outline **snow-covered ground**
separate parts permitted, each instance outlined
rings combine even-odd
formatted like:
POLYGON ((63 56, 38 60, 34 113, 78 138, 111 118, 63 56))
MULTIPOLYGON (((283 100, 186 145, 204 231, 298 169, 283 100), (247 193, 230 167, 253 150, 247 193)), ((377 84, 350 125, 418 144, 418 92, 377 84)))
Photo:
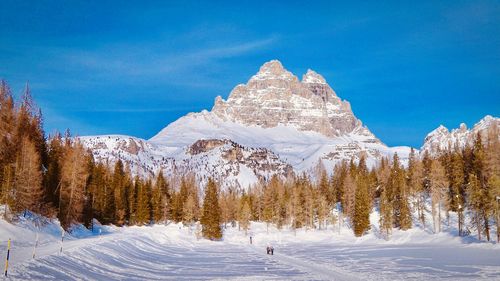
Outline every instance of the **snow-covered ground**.
POLYGON ((203 279, 264 280, 429 280, 434 278, 453 280, 500 280, 500 244, 478 242, 471 238, 455 237, 449 233, 433 234, 418 228, 407 231, 395 231, 390 241, 380 238, 375 231, 360 238, 354 238, 351 229, 332 227, 326 230, 278 230, 271 226, 267 229, 265 223, 253 223, 248 235, 252 235, 253 244, 249 244, 249 236, 235 228, 227 227, 223 241, 214 242, 196 238, 195 231, 178 224, 118 228, 97 226, 93 232, 80 228, 74 230, 72 236, 66 235, 61 255, 60 230, 57 222, 42 221, 43 226, 39 228, 39 246, 33 259, 33 247, 37 230, 31 216, 12 225, 0 219, 0 253, 5 257, 8 237, 12 238, 12 247, 8 280, 198 280, 203 279), (266 255, 265 248, 269 243, 275 247, 275 256, 266 255))

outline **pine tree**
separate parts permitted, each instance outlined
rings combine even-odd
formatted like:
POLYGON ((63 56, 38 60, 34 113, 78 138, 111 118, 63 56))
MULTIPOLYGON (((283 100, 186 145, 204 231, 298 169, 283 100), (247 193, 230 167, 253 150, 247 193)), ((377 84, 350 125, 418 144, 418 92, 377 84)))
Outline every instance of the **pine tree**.
POLYGON ((107 170, 105 166, 101 163, 95 163, 90 170, 89 179, 88 189, 92 196, 92 200, 91 205, 93 214, 95 218, 102 222, 106 222, 104 217, 106 200, 105 196, 106 176, 107 170))
POLYGON ((278 195, 278 191, 280 184, 279 178, 275 175, 271 179, 264 189, 262 202, 263 201, 262 215, 268 229, 270 223, 277 223, 279 214, 278 215, 279 204, 278 195))
POLYGON ((322 226, 323 224, 326 230, 327 224, 327 219, 330 213, 330 205, 324 195, 319 194, 317 201, 317 213, 319 229, 322 230, 322 226))
POLYGON ((495 201, 492 205, 496 207, 493 209, 493 213, 496 224, 497 242, 498 244, 500 241, 500 199, 498 194, 500 194, 500 176, 496 174, 494 174, 489 178, 488 185, 490 189, 491 193, 495 196, 491 196, 494 201, 495 201))
POLYGON ((386 239, 388 239, 392 231, 393 223, 393 210, 392 203, 390 199, 388 194, 387 189, 384 189, 381 194, 379 207, 380 213, 379 227, 381 232, 382 233, 386 235, 386 239))
POLYGON ((463 158, 460 152, 457 148, 452 152, 451 152, 449 164, 451 170, 448 179, 450 188, 448 201, 449 209, 457 213, 458 217, 458 223, 459 235, 462 235, 464 222, 465 218, 464 217, 465 193, 465 179, 464 172, 465 170, 463 158))
POLYGON ((136 221, 139 226, 140 225, 149 224, 151 220, 151 195, 150 188, 151 190, 151 185, 149 181, 143 182, 136 176, 135 183, 137 194, 137 198, 136 221))
POLYGON ((45 179, 44 181, 46 193, 47 198, 46 201, 50 202, 55 206, 59 206, 59 185, 61 181, 61 163, 63 155, 63 144, 62 139, 60 134, 56 133, 53 137, 49 139, 48 152, 48 162, 47 171, 45 174, 45 179))
POLYGON ((485 167, 486 165, 485 174, 486 174, 488 190, 490 194, 489 198, 491 199, 490 206, 492 207, 494 219, 496 223, 497 229, 496 231, 497 235, 497 242, 500 242, 500 173, 500 141, 498 136, 500 135, 500 130, 497 125, 497 123, 493 123, 490 127, 487 133, 487 144, 485 150, 485 167))
MULTIPOLYGON (((130 182, 128 183, 129 187, 128 195, 128 199, 127 201, 129 205, 128 208, 130 213, 129 214, 129 225, 133 225, 137 223, 137 208, 138 188, 138 177, 135 177, 134 180, 129 179, 130 182)), ((128 178, 129 177, 131 177, 130 171, 129 174, 128 178)))
POLYGON ((221 213, 218 201, 218 195, 216 183, 210 178, 207 184, 205 191, 205 195, 203 203, 203 211, 202 216, 200 221, 202 226, 202 233, 205 238, 212 240, 218 240, 222 238, 222 230, 220 225, 221 221, 221 213))
POLYGON ((474 173, 469 176, 470 202, 470 206, 474 213, 474 220, 477 227, 479 240, 481 240, 481 232, 484 232, 488 241, 490 240, 490 231, 489 220, 492 213, 493 203, 493 195, 488 188, 486 174, 485 151, 482 142, 482 138, 480 133, 478 133, 474 142, 472 162, 472 172, 474 173))
POLYGON ((239 217, 239 224, 244 231, 245 231, 245 235, 247 235, 249 227, 250 227, 250 222, 251 212, 250 207, 247 200, 244 200, 242 203, 241 209, 239 217))
POLYGON ((448 185, 448 181, 446 175, 445 169, 438 160, 433 160, 431 163, 430 181, 431 204, 433 220, 434 233, 441 232, 441 207, 444 195, 443 196, 444 191, 448 185))
POLYGON ((184 205, 183 210, 183 223, 189 226, 193 224, 197 217, 197 212, 195 200, 193 194, 190 194, 184 205))
POLYGON ((83 212, 85 200, 85 189, 88 175, 87 156, 85 149, 81 143, 77 142, 71 147, 66 149, 62 162, 60 194, 59 218, 63 227, 66 229, 73 223, 77 223, 82 221, 83 212))
POLYGON ((19 205, 18 210, 24 211, 29 210, 40 214, 42 204, 44 199, 44 190, 42 186, 42 177, 40 165, 41 165, 39 156, 33 143, 26 137, 22 140, 21 149, 18 154, 15 169, 15 182, 16 200, 19 205))
POLYGON ((116 219, 115 195, 115 191, 112 184, 112 172, 107 172, 103 183, 104 195, 104 208, 103 217, 104 223, 116 223, 115 219, 116 219))
POLYGON ((404 230, 411 228, 412 224, 411 214, 408 199, 408 192, 406 191, 405 172, 401 167, 397 153, 395 153, 393 157, 393 161, 392 165, 391 174, 389 180, 389 184, 390 186, 388 190, 392 191, 393 201, 392 203, 394 215, 394 226, 404 230))
POLYGON ((335 198, 335 197, 330 186, 330 184, 326 170, 322 169, 321 174, 321 175, 318 186, 319 191, 325 198, 330 205, 333 205, 335 198))
POLYGON ((158 223, 164 220, 165 210, 164 211, 165 206, 164 199, 162 192, 162 190, 155 184, 152 191, 152 196, 151 200, 152 204, 153 219, 155 223, 158 223))
POLYGON ((343 207, 344 194, 343 193, 344 189, 343 185, 347 172, 346 164, 345 161, 341 161, 341 162, 335 165, 334 170, 332 177, 331 182, 332 191, 334 199, 333 200, 333 204, 340 202, 340 207, 343 207))
POLYGON ((125 184, 125 174, 123 162, 119 160, 115 163, 112 182, 112 188, 114 191, 114 201, 116 210, 115 215, 115 222, 120 226, 125 224, 126 220, 126 216, 128 212, 127 191, 125 184))
POLYGON ((354 215, 352 221, 354 234, 359 237, 363 235, 367 231, 370 229, 370 223, 369 219, 370 211, 370 202, 368 191, 368 173, 365 162, 365 158, 361 157, 358 168, 358 171, 356 179, 356 186, 354 208, 354 215))
POLYGON ((347 173, 344 179, 342 186, 345 189, 342 193, 344 197, 343 196, 342 203, 342 208, 343 214, 350 218, 351 220, 354 215, 355 193, 356 189, 355 178, 354 180, 355 175, 353 174, 348 170, 347 169, 347 173))
POLYGON ((469 207, 473 215, 472 220, 475 225, 478 235, 478 239, 481 240, 482 234, 484 230, 482 221, 483 217, 484 208, 483 204, 485 195, 484 196, 483 190, 481 186, 480 180, 477 178, 476 174, 471 174, 469 177, 469 187, 468 191, 469 201, 469 207))
POLYGON ((417 159, 414 149, 412 147, 410 154, 408 164, 407 181, 406 186, 407 184, 409 194, 413 197, 414 206, 417 211, 417 216, 423 228, 425 229, 426 223, 425 217, 426 207, 425 202, 427 197, 427 193, 425 189, 423 184, 424 178, 424 168, 422 162, 417 159))
MULTIPOLYGON (((2 186, 0 193, 0 198, 2 198, 2 203, 6 204, 13 208, 13 201, 14 203, 12 184, 13 186, 13 174, 15 158, 15 152, 16 152, 14 140, 14 133, 16 120, 16 113, 14 105, 14 102, 10 88, 4 80, 0 80, 0 186, 2 186)), ((7 209, 6 207, 4 215, 6 216, 7 209)))
POLYGON ((227 191, 221 191, 219 198, 219 203, 221 210, 221 219, 223 227, 225 230, 227 227, 227 225, 230 219, 230 206, 228 205, 232 204, 229 201, 229 192, 227 191))
POLYGON ((161 192, 163 207, 162 209, 164 213, 163 215, 163 219, 165 220, 172 219, 172 202, 171 193, 169 185, 165 179, 162 170, 160 170, 156 179, 155 186, 155 188, 158 188, 161 192))
POLYGON ((306 218, 305 201, 305 185, 304 178, 299 178, 294 181, 292 192, 292 199, 290 203, 291 208, 292 228, 295 230, 304 226, 306 218))

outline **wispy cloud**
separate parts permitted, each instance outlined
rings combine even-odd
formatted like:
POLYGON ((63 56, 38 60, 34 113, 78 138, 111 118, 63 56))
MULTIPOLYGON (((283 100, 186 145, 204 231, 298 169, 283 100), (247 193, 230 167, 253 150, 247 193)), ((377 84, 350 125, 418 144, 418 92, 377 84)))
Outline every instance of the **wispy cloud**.
MULTIPOLYGON (((208 66, 222 59, 242 56, 260 51, 270 47, 277 42, 277 37, 273 36, 267 38, 231 43, 222 42, 218 45, 209 47, 201 46, 189 50, 173 51, 162 51, 161 48, 155 47, 138 49, 136 46, 129 46, 125 45, 119 46, 104 47, 94 50, 76 50, 70 49, 64 50, 58 50, 55 58, 58 62, 74 69, 81 69, 87 73, 91 73, 101 79, 106 78, 131 78, 135 79, 162 76, 166 83, 169 83, 167 75, 175 75, 177 79, 182 75, 201 67, 208 66)), ((175 84, 174 78, 171 82, 175 84)))
POLYGON ((181 107, 175 106, 177 107, 159 108, 93 108, 78 110, 74 112, 91 113, 154 113, 171 112, 175 112, 194 111, 199 110, 199 107, 195 107, 191 106, 187 107, 181 107))

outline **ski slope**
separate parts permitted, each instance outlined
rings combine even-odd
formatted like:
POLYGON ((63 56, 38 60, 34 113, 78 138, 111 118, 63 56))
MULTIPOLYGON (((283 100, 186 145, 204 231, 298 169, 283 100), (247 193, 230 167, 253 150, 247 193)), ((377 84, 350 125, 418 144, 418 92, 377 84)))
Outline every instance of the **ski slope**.
POLYGON ((391 240, 387 241, 378 237, 374 231, 360 238, 353 237, 351 230, 344 226, 339 231, 336 225, 326 230, 278 230, 271 226, 267 229, 265 223, 253 223, 248 235, 252 235, 253 244, 249 244, 249 237, 242 231, 229 227, 225 230, 224 241, 198 240, 193 230, 178 224, 118 228, 97 226, 93 232, 80 228, 75 229, 71 236, 67 235, 63 244, 63 252, 60 254, 60 230, 57 222, 45 221, 38 231, 40 240, 35 259, 31 258, 37 230, 29 219, 21 219, 15 226, 0 219, 0 252, 5 258, 7 238, 13 238, 8 280, 229 280, 429 280, 433 278, 455 280, 500 280, 500 244, 473 242, 473 238, 459 238, 448 233, 432 234, 418 228, 407 231, 395 231, 391 240), (266 255, 265 246, 271 243, 275 249, 275 255, 266 255))

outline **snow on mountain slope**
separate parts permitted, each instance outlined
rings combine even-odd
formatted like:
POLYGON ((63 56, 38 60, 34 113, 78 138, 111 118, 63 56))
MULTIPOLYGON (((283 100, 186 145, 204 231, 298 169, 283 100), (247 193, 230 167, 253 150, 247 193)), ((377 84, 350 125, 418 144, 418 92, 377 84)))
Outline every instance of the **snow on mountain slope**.
POLYGON ((183 175, 194 173, 201 184, 205 184, 210 176, 221 182, 223 187, 238 187, 245 188, 262 180, 267 180, 275 174, 289 177, 293 172, 292 167, 278 158, 274 153, 265 148, 244 147, 230 140, 221 140, 217 139, 207 140, 198 140, 191 145, 181 146, 158 146, 153 143, 137 138, 118 135, 111 135, 107 136, 88 136, 79 138, 83 145, 90 148, 96 160, 102 162, 108 161, 112 164, 119 159, 135 174, 143 176, 155 176, 161 168, 166 175, 183 175))
POLYGON ((264 64, 256 75, 251 77, 247 84, 241 84, 235 87, 226 101, 217 96, 212 111, 203 111, 199 113, 191 113, 170 124, 149 141, 159 146, 175 147, 188 145, 200 139, 230 139, 242 145, 252 147, 265 147, 276 153, 284 161, 291 164, 295 170, 300 172, 312 169, 321 160, 330 172, 334 164, 342 160, 357 159, 363 154, 367 156, 368 164, 373 165, 383 156, 390 156, 397 151, 403 160, 408 156, 410 147, 389 148, 377 139, 354 115, 348 102, 340 99, 322 76, 311 70, 304 75, 302 81, 285 69, 279 61, 274 60, 264 64))
MULTIPOLYGON (((471 145, 479 132, 484 139, 488 132, 488 130, 496 124, 496 128, 500 127, 500 118, 498 118, 487 115, 477 123, 469 130, 466 125, 467 124, 462 123, 459 128, 449 131, 445 126, 441 125, 427 135, 421 148, 421 153, 428 152, 431 154, 437 154, 441 151, 448 149, 449 147, 453 148, 456 144, 459 148, 463 148, 467 144, 471 145)), ((500 133, 498 130, 499 137, 500 139, 500 133)))
POLYGON ((230 184, 246 186, 275 174, 283 176, 289 175, 291 171, 300 172, 313 170, 320 162, 330 173, 335 164, 342 160, 359 159, 362 155, 366 155, 368 165, 373 165, 384 156, 392 156, 396 151, 404 162, 410 151, 410 147, 400 147, 390 148, 377 139, 361 121, 354 116, 349 102, 341 100, 321 75, 311 70, 307 71, 301 81, 294 75, 285 69, 279 61, 274 60, 264 64, 257 73, 247 83, 236 86, 225 102, 219 95, 216 99, 212 110, 189 114, 170 124, 148 141, 126 136, 111 136, 81 137, 83 143, 93 151, 99 161, 115 161, 119 158, 128 163, 133 173, 153 175, 161 168, 167 175, 179 172, 194 172, 198 180, 204 182, 209 175, 230 184), (202 156, 189 154, 190 146, 201 140, 224 140, 225 144, 216 149, 204 152, 202 156), (230 160, 223 157, 229 150, 241 147, 244 156, 240 159, 230 160), (252 153, 259 150, 260 158, 250 160, 252 153))

